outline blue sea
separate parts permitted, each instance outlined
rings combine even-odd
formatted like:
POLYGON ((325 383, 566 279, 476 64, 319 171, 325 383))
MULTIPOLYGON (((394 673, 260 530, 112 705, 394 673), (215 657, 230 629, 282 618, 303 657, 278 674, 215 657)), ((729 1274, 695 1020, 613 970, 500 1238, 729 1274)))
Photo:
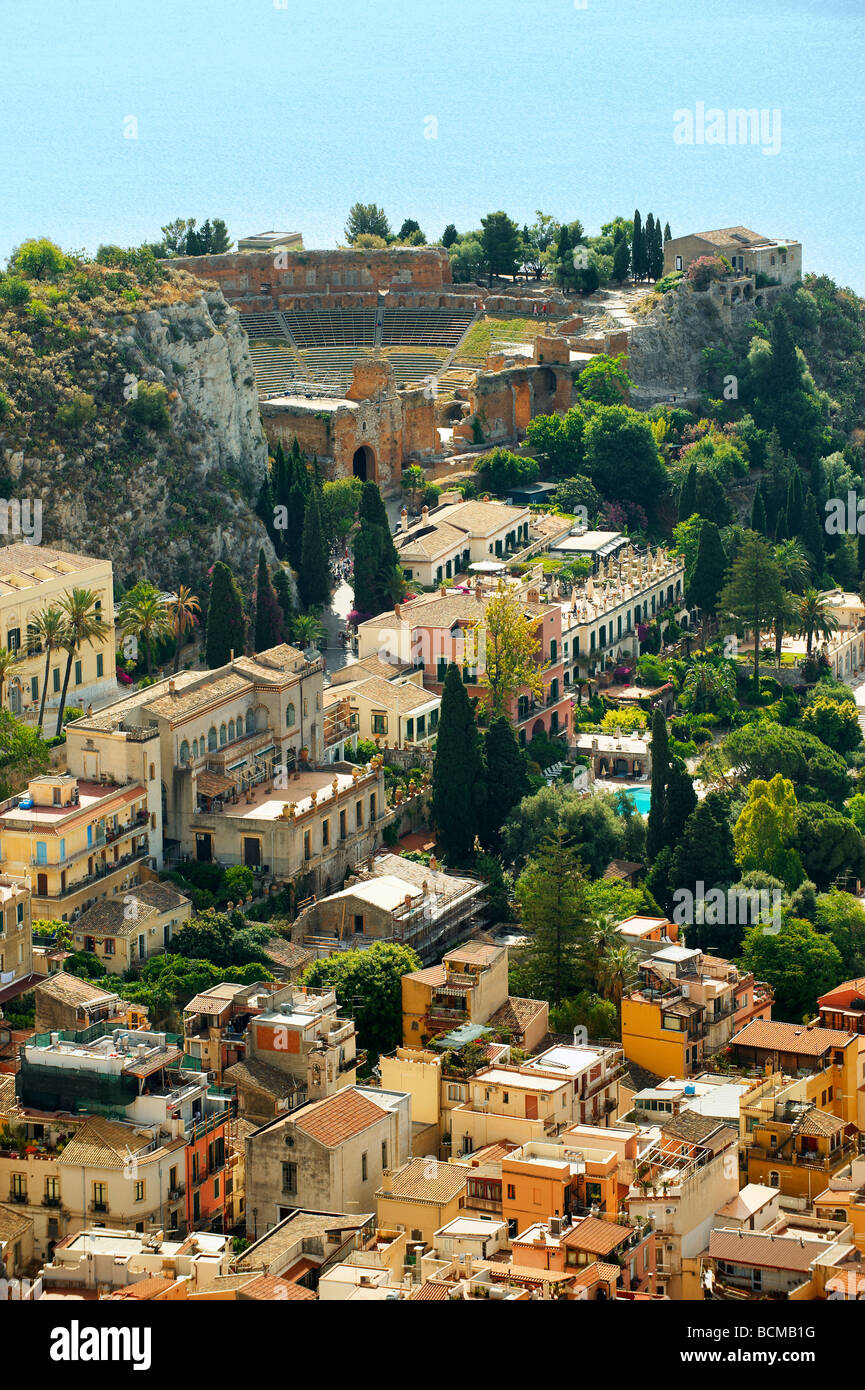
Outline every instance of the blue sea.
POLYGON ((342 240, 346 213, 355 200, 383 204, 395 229, 409 216, 434 240, 449 221, 466 230, 500 206, 523 225, 539 208, 563 219, 579 217, 591 234, 616 213, 654 212, 678 234, 739 224, 803 243, 805 264, 863 292, 864 0, 757 0, 732 8, 701 0, 536 0, 190 0, 128 5, 99 0, 0 1, 0 262, 26 236, 49 235, 69 250, 160 239, 160 226, 176 216, 224 217, 233 237, 270 229, 302 232, 308 247, 331 247, 342 240), (698 129, 718 110, 756 110, 774 125, 773 144, 673 140, 683 112, 694 114, 698 129))

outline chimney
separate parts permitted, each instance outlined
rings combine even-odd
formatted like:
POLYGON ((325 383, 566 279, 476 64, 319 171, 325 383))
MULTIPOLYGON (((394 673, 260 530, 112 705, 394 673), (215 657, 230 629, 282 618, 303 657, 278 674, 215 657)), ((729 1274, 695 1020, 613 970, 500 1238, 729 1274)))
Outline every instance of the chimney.
POLYGON ((173 696, 176 692, 176 684, 174 679, 169 679, 169 694, 173 696))
POLYGON ((382 1173, 381 1186, 381 1190, 388 1193, 392 1191, 392 1170, 387 1169, 382 1173))
POLYGON ((422 520, 424 524, 428 523, 429 517, 429 508, 427 505, 423 505, 421 514, 422 520))
POLYGON ((408 528, 408 511, 405 506, 401 509, 400 516, 400 522, 402 532, 407 532, 408 528))
POLYGON ((401 603, 395 603, 394 610, 395 616, 397 620, 401 620, 401 603))

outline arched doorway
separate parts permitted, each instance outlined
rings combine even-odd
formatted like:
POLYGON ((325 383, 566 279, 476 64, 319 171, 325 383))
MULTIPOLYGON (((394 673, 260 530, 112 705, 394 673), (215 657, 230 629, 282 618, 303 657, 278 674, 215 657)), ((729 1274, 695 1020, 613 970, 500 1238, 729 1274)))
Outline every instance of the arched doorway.
POLYGON ((375 481, 375 457, 371 447, 362 444, 355 452, 353 458, 353 475, 363 481, 375 481))

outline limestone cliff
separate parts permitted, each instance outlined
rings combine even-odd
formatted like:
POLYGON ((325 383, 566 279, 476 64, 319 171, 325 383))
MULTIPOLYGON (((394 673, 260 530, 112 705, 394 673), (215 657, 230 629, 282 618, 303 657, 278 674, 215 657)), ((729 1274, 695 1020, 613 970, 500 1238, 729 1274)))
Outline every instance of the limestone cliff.
POLYGON ((640 316, 631 332, 629 348, 629 373, 634 384, 630 399, 636 407, 646 409, 675 395, 680 402, 694 403, 706 388, 706 365, 703 349, 728 345, 743 327, 762 312, 763 298, 733 303, 726 302, 724 284, 714 284, 704 291, 696 291, 685 281, 676 285, 640 316))
POLYGON ((125 585, 144 574, 166 589, 182 581, 198 585, 217 558, 230 563, 244 587, 250 584, 260 545, 272 556, 271 546, 253 509, 268 461, 247 340, 238 317, 217 288, 178 271, 162 271, 157 284, 141 285, 132 275, 106 273, 101 265, 78 266, 48 289, 33 281, 28 304, 0 313, 0 482, 3 497, 43 499, 43 541, 74 551, 107 555, 125 585))

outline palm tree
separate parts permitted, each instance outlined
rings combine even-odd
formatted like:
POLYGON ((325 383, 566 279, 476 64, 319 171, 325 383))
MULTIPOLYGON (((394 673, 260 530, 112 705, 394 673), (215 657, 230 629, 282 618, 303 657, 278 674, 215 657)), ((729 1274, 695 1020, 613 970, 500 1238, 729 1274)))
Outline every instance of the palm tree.
POLYGON ((418 464, 414 464, 402 472, 401 485, 403 489, 408 492, 413 510, 417 510, 417 500, 426 488, 427 480, 423 470, 418 464))
POLYGON ((168 605, 169 620, 175 637, 174 673, 178 672, 185 633, 193 628, 196 620, 195 615, 200 612, 200 602, 197 596, 193 594, 188 586, 181 584, 177 593, 170 598, 168 605))
POLYGON ((156 587, 146 580, 142 580, 124 595, 120 603, 118 627, 124 637, 132 635, 141 639, 145 647, 146 669, 149 678, 152 674, 152 640, 156 637, 165 635, 171 627, 168 603, 156 587))
POLYGON ((775 637, 775 665, 780 668, 781 664, 783 635, 787 632, 793 632, 798 619, 799 611, 799 600, 797 595, 784 589, 781 595, 781 602, 777 605, 773 620, 773 626, 775 637))
POLYGON ((623 995, 632 988, 637 975, 638 956, 624 944, 607 950, 597 963, 596 971, 598 982, 604 997, 615 1004, 618 1030, 621 1036, 621 1008, 623 995))
POLYGON ((694 663, 687 671, 683 685, 683 693, 689 697, 690 707, 694 712, 707 712, 719 700, 725 697, 735 698, 736 688, 735 674, 730 664, 716 665, 710 661, 702 660, 694 663))
POLYGON ((811 658, 813 639, 816 634, 825 639, 838 629, 839 623, 827 600, 812 588, 808 588, 800 598, 798 608, 798 634, 806 636, 808 658, 811 658))
POLYGON ((65 704, 74 656, 85 642, 105 642, 107 635, 107 630, 96 607, 99 598, 94 590, 75 587, 60 600, 59 607, 64 619, 65 629, 61 646, 67 653, 67 658, 57 720, 56 736, 61 735, 65 704))
POLYGON ((41 611, 28 626, 27 633, 28 651, 34 654, 44 648, 45 654, 45 664, 39 713, 38 727, 41 734, 43 725, 51 660, 52 654, 62 648, 65 634, 66 620, 60 608, 50 606, 41 611))
POLYGON ((812 568, 806 551, 799 539, 785 539, 775 545, 775 556, 781 571, 782 584, 798 594, 808 582, 812 568))
POLYGON ((623 939, 619 930, 619 926, 614 916, 607 914, 600 917, 591 936, 591 942, 597 953, 597 958, 601 959, 605 953, 622 945, 623 939))
POLYGON ((291 624, 292 642, 302 649, 315 645, 325 634, 325 630, 319 619, 313 614, 300 614, 293 617, 291 624))
POLYGON ((11 651, 5 647, 0 647, 0 709, 2 709, 3 703, 3 690, 10 672, 14 666, 20 662, 21 658, 17 652, 11 651))

